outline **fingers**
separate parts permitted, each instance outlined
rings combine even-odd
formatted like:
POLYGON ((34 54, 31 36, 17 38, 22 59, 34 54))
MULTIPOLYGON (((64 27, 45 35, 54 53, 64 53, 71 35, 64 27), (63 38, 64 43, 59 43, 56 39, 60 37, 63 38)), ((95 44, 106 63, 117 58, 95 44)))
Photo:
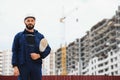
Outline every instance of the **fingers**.
POLYGON ((31 53, 31 58, 34 60, 38 59, 39 57, 40 59, 40 54, 35 53, 31 53))
POLYGON ((18 67, 14 67, 14 76, 19 76, 20 72, 19 74, 19 70, 18 67))

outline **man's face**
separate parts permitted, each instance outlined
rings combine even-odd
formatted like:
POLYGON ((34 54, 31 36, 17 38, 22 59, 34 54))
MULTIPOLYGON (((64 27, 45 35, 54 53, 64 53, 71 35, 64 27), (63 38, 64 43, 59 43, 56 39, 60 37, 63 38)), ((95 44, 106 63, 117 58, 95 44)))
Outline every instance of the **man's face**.
POLYGON ((26 26, 26 27, 28 30, 32 30, 33 29, 35 24, 35 20, 32 18, 27 18, 24 22, 26 26))

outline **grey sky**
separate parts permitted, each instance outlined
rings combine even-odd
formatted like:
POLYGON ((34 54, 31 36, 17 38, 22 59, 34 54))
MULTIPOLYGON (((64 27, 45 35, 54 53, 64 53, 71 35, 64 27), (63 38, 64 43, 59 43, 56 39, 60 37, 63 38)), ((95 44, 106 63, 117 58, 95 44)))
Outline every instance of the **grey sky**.
POLYGON ((52 47, 54 49, 59 47, 61 43, 61 38, 63 34, 61 34, 62 27, 63 27, 59 21, 59 20, 62 16, 62 6, 64 6, 65 10, 64 14, 68 13, 69 11, 77 6, 79 7, 79 11, 78 12, 79 16, 77 16, 79 19, 79 24, 77 31, 74 27, 73 29, 74 24, 71 24, 70 28, 66 27, 67 33, 66 32, 67 40, 68 42, 74 40, 75 40, 75 38, 79 37, 79 38, 83 36, 87 30, 88 30, 94 25, 98 22, 102 20, 104 18, 110 18, 114 15, 119 3, 118 4, 118 0, 0 0, 0 27, 1 25, 0 34, 0 38, 1 36, 0 43, 0 50, 4 50, 9 49, 10 51, 12 44, 13 38, 16 33, 23 30, 25 28, 23 20, 25 16, 30 15, 32 15, 36 17, 37 19, 35 28, 39 30, 39 32, 43 33, 52 47), (72 29, 74 34, 71 34, 72 29), (79 32, 78 30, 79 28, 79 32), (74 37, 72 37, 73 35, 74 37))

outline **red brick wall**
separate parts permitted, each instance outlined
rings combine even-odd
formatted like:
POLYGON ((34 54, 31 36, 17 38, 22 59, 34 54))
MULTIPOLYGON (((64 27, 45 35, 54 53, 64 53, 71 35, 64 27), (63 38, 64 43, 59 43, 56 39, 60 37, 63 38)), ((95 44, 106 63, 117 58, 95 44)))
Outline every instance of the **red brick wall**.
MULTIPOLYGON (((43 75, 42 80, 120 80, 120 76, 44 76, 43 75)), ((11 76, 0 76, 0 80, 17 80, 17 77, 11 76)))

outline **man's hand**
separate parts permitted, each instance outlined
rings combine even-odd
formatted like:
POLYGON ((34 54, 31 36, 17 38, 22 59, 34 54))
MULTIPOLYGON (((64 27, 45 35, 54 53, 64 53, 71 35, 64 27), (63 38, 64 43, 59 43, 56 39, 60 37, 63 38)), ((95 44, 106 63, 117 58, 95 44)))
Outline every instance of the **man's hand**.
POLYGON ((35 53, 31 53, 31 58, 34 60, 38 60, 36 59, 40 58, 40 54, 35 53))
POLYGON ((17 66, 15 66, 14 69, 14 76, 19 76, 20 72, 19 74, 19 70, 17 66))

